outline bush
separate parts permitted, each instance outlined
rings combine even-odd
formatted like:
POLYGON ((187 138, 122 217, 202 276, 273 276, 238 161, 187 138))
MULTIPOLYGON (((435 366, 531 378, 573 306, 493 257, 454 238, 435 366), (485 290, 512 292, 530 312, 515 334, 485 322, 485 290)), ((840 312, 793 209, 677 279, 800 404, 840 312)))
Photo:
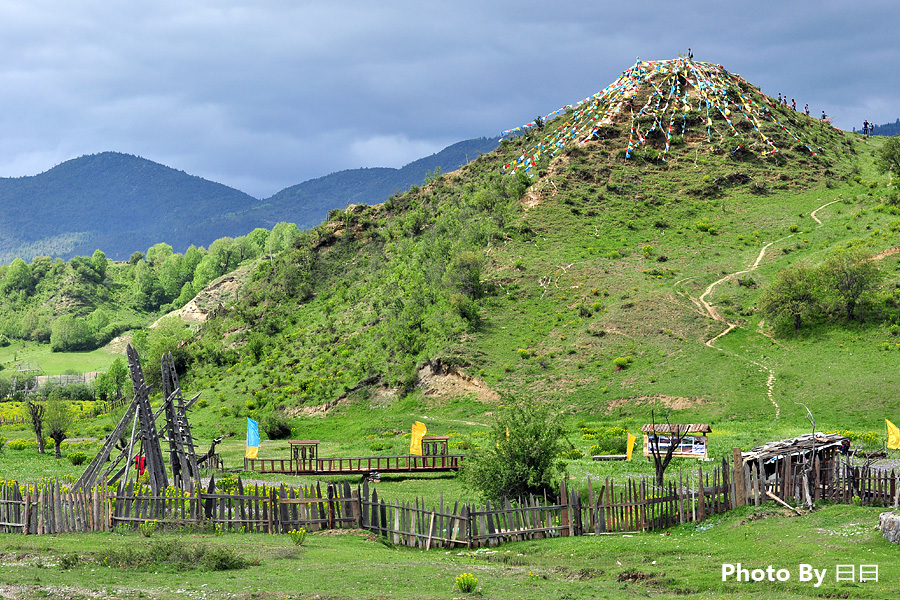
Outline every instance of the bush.
POLYGON ((559 416, 551 413, 547 407, 513 399, 497 417, 492 427, 489 439, 463 463, 462 475, 467 486, 478 491, 487 499, 495 501, 505 498, 523 497, 531 493, 538 494, 542 493, 555 494, 557 485, 564 469, 564 463, 560 461, 559 454, 564 450, 563 441, 565 432, 559 416))
POLYGON ((291 539, 295 545, 299 546, 303 544, 305 540, 307 533, 303 527, 298 530, 293 528, 289 533, 291 539))
POLYGON ((73 466, 77 466, 81 465, 86 462, 87 456, 84 452, 77 451, 73 452, 69 452, 67 455, 67 458, 73 466))
POLYGON ((575 460, 579 459, 583 457, 583 453, 578 448, 572 448, 563 452, 559 455, 561 459, 568 460, 575 460))
POLYGON ((633 358, 629 356, 625 357, 618 357, 614 359, 613 363, 617 370, 623 370, 627 368, 633 362, 633 358))
POLYGON ((7 447, 12 450, 24 450, 32 447, 36 447, 36 443, 34 440, 19 438, 8 443, 7 447))
POLYGON ((462 573, 456 577, 455 584, 461 593, 470 593, 474 592, 477 586, 477 579, 472 573, 462 573))
POLYGON ((291 429, 290 425, 282 415, 277 413, 274 413, 263 419, 262 428, 269 440, 277 440, 288 439, 291 435, 291 429))

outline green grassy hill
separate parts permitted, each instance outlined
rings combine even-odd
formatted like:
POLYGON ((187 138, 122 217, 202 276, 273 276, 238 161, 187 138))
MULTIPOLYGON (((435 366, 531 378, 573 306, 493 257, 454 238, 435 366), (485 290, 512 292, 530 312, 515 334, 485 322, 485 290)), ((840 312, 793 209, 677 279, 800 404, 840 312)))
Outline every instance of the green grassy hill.
POLYGON ((189 386, 214 389, 215 428, 242 432, 243 416, 263 416, 278 407, 300 416, 345 398, 326 420, 296 419, 297 432, 313 437, 364 435, 421 414, 442 414, 445 428, 486 422, 497 404, 488 391, 544 400, 589 421, 640 427, 654 410, 671 412, 673 422, 707 422, 745 446, 808 427, 804 403, 814 411, 819 429, 883 429, 883 417, 897 416, 897 355, 898 255, 888 252, 876 258, 883 278, 849 321, 834 307, 824 309, 797 333, 774 329, 759 313, 759 301, 781 270, 798 263, 819 265, 840 248, 875 254, 897 247, 898 216, 886 180, 873 170, 873 153, 881 141, 849 134, 773 102, 744 80, 702 62, 681 73, 668 61, 637 69, 587 103, 532 128, 464 168, 375 206, 332 212, 328 221, 304 234, 293 250, 263 264, 240 301, 210 325, 185 351, 191 355, 189 386), (422 366, 439 359, 473 386, 467 400, 425 393, 422 366))

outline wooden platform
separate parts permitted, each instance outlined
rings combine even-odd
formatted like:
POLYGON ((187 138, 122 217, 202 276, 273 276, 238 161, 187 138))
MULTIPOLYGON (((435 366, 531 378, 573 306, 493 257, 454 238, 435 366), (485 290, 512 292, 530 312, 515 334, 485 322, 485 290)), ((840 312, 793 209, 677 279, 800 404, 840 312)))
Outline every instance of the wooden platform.
POLYGON ((445 454, 420 456, 414 455, 391 456, 343 457, 317 458, 313 460, 272 459, 244 458, 244 470, 261 473, 272 473, 298 475, 330 475, 363 474, 376 472, 383 473, 436 472, 458 471, 466 455, 445 454))

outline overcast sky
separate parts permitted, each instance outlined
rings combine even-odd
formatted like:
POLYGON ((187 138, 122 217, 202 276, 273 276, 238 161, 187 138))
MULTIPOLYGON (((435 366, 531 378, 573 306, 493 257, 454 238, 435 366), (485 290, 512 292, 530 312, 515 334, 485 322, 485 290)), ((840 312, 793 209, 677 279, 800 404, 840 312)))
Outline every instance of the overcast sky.
POLYGON ((841 129, 860 128, 864 118, 880 124, 900 118, 900 45, 897 41, 900 10, 895 0, 778 0, 667 0, 616 2, 398 1, 156 0, 0 1, 0 176, 35 175, 76 156, 110 150, 134 154, 265 198, 288 186, 345 168, 402 165, 463 139, 494 135, 603 89, 639 58, 647 60, 672 58, 691 47, 696 59, 722 64, 774 96, 783 93, 818 116, 824 109, 841 129))

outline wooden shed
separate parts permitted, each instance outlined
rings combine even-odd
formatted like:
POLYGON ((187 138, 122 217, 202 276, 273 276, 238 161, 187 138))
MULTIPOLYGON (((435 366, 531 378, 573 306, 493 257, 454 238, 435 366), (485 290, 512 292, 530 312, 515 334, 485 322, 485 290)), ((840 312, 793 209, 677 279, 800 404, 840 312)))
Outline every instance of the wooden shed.
POLYGON ((681 434, 685 434, 680 443, 673 453, 672 457, 685 457, 703 459, 708 459, 708 441, 707 434, 711 433, 711 427, 707 424, 646 424, 641 429, 643 436, 643 455, 651 458, 651 443, 663 454, 667 452, 669 447, 681 434))
POLYGON ((741 453, 742 465, 759 466, 768 476, 783 467, 782 463, 786 461, 791 465, 800 463, 806 460, 817 459, 823 471, 830 471, 836 456, 840 449, 844 436, 838 433, 826 434, 818 432, 803 435, 793 438, 770 442, 746 452, 741 453))

